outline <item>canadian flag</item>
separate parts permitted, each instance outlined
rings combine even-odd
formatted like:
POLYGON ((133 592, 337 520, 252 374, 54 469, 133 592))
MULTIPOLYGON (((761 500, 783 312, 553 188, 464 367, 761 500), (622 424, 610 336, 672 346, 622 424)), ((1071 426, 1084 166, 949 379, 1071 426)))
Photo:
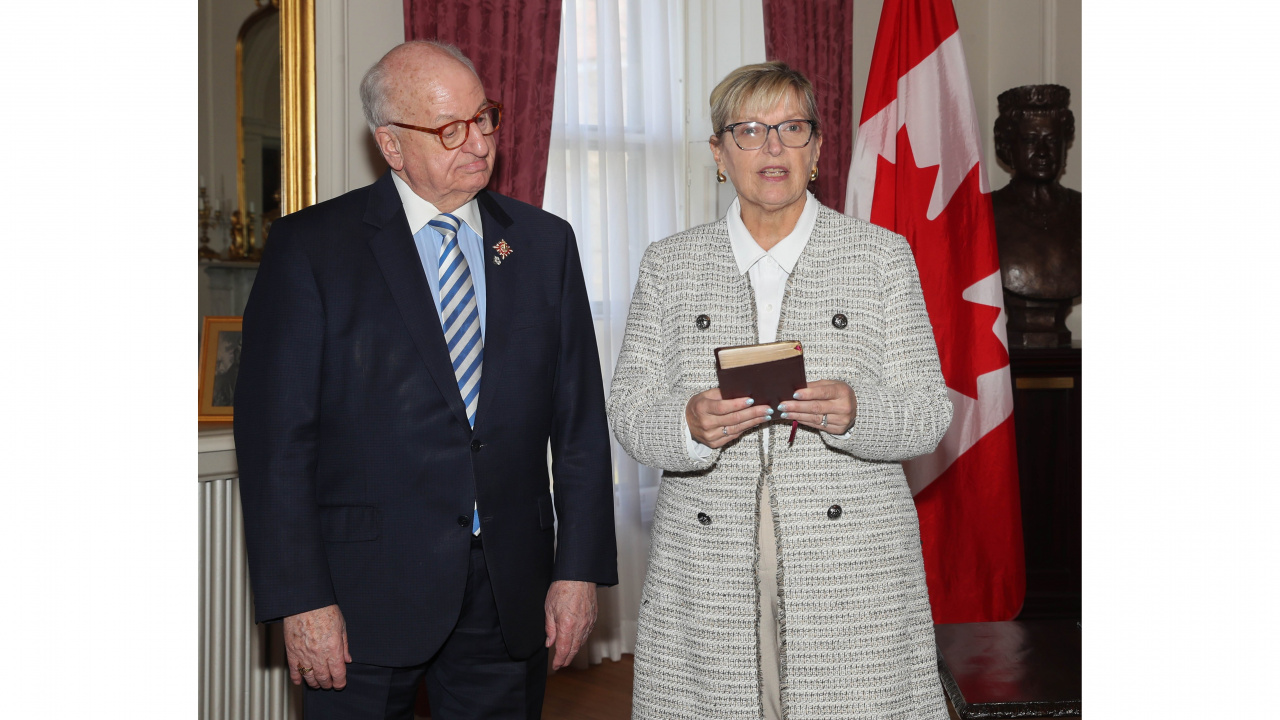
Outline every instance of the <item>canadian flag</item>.
POLYGON ((1025 573, 1006 323, 988 180, 982 160, 982 143, 952 0, 884 0, 848 184, 846 212, 906 236, 913 249, 951 400, 956 410, 949 430, 934 453, 904 463, 916 504, 934 620, 939 623, 1007 620, 1019 613, 1025 593, 1025 573))

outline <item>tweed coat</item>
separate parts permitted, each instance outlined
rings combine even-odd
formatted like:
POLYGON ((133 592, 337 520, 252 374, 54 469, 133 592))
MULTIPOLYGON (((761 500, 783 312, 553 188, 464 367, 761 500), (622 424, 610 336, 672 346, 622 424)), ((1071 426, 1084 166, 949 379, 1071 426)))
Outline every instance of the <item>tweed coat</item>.
POLYGON ((846 439, 800 427, 793 446, 788 447, 789 422, 775 420, 767 462, 757 428, 699 462, 688 454, 680 420, 690 396, 716 385, 713 349, 758 341, 754 292, 735 262, 724 218, 653 243, 644 254, 607 408, 619 444, 638 462, 664 470, 656 504, 636 648, 633 719, 761 718, 758 630, 758 490, 767 475, 777 543, 781 646, 781 701, 784 718, 947 719, 941 692, 916 513, 900 461, 932 451, 950 424, 952 412, 910 247, 901 236, 821 206, 810 239, 787 282, 776 339, 802 342, 808 379, 838 379, 850 384, 858 399, 855 425, 846 439))

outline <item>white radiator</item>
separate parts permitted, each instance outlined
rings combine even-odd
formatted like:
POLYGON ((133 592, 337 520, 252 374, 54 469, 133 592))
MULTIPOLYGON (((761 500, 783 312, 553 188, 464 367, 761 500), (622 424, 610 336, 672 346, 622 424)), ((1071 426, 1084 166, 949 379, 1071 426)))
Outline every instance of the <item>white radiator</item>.
POLYGON ((200 616, 199 641, 200 662, 199 699, 201 720, 301 720, 301 689, 289 682, 280 624, 254 625, 238 485, 234 472, 234 449, 227 450, 230 431, 225 439, 201 436, 201 469, 199 487, 200 616))

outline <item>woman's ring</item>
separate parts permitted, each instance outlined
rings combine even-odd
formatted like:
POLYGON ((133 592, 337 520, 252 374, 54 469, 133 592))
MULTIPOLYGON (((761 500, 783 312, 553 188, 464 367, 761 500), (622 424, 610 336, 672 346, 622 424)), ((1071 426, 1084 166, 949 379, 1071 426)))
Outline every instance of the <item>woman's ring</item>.
POLYGON ((722 426, 722 432, 724 436, 727 436, 729 433, 727 426, 722 426))
POLYGON ((306 675, 310 674, 314 669, 310 667, 305 667, 300 664, 296 667, 301 675, 306 675))
POLYGON ((827 414, 823 414, 820 422, 821 426, 826 427, 828 424, 828 418, 827 414))

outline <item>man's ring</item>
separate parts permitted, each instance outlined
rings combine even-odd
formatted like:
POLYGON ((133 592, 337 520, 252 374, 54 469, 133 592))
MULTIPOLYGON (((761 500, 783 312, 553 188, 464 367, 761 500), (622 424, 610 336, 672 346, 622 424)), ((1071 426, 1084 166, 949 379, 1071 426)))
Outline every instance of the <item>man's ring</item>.
POLYGON ((722 432, 724 436, 727 436, 729 433, 727 426, 722 426, 722 432))
POLYGON ((827 414, 823 414, 820 422, 821 426, 826 427, 828 424, 828 418, 827 414))
POLYGON ((313 667, 305 667, 299 664, 297 668, 301 675, 308 675, 313 671, 313 667))

